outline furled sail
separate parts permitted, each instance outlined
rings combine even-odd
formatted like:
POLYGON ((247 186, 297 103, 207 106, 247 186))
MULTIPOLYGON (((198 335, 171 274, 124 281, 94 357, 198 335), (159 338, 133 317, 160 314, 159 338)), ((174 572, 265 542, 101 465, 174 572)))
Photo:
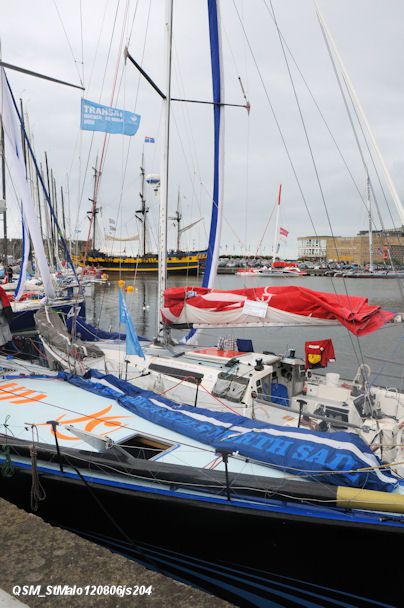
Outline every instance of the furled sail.
POLYGON ((25 221, 23 213, 21 213, 22 229, 22 258, 20 268, 20 272, 18 281, 16 289, 14 293, 14 300, 19 301, 24 293, 25 287, 25 281, 28 262, 30 249, 30 242, 28 229, 25 221))
POLYGON ((340 324, 356 335, 363 335, 375 331, 394 318, 394 313, 382 310, 380 306, 369 305, 367 298, 319 292, 298 286, 282 286, 260 287, 227 291, 188 286, 166 289, 165 294, 164 307, 161 314, 168 325, 199 328, 206 327, 246 327, 308 325, 331 325, 340 324))
POLYGON ((209 238, 208 255, 204 273, 202 285, 207 289, 213 286, 217 271, 222 220, 224 161, 224 109, 223 105, 224 91, 224 82, 222 64, 222 56, 220 22, 220 9, 219 0, 208 0, 209 27, 210 39, 214 111, 214 177, 211 222, 209 238))
POLYGON ((116 237, 112 235, 107 235, 105 238, 105 240, 112 241, 124 242, 129 241, 138 241, 139 239, 139 235, 137 234, 134 235, 126 237, 116 237))
POLYGON ((4 69, 2 67, 0 73, 1 78, 0 99, 0 111, 3 123, 5 138, 7 161, 17 193, 21 201, 22 212, 26 226, 28 226, 45 292, 49 298, 55 298, 55 293, 51 278, 49 267, 45 254, 43 242, 36 213, 30 191, 27 184, 24 157, 21 141, 21 133, 18 119, 8 85, 4 69))
POLYGON ((199 219, 184 227, 179 229, 179 233, 181 234, 189 230, 195 226, 200 222, 201 222, 203 218, 199 218, 199 219))
MULTIPOLYGON (((212 79, 214 110, 214 157, 213 190, 211 218, 207 258, 203 276, 202 284, 203 288, 212 288, 216 277, 219 255, 223 209, 224 152, 224 84, 220 20, 220 0, 207 0, 208 8, 210 42, 212 79)), ((196 329, 192 329, 185 338, 186 343, 197 343, 196 329)))

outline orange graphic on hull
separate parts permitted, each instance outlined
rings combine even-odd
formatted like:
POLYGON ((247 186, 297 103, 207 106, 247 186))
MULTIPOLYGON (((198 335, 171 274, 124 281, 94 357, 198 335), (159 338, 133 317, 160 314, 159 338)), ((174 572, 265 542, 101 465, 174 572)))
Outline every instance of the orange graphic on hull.
MULTIPOLYGON (((124 418, 128 418, 130 416, 120 416, 114 415, 108 416, 104 415, 111 411, 113 405, 110 405, 105 408, 95 413, 65 420, 64 418, 66 414, 60 416, 55 420, 61 425, 71 424, 81 422, 85 422, 84 431, 91 432, 101 424, 107 427, 112 427, 103 433, 97 432, 101 436, 105 436, 126 426, 119 421, 124 418)), ((80 438, 64 434, 57 429, 55 435, 62 440, 75 441, 80 440, 80 438)), ((42 423, 37 426, 43 426, 47 423, 42 423)))
POLYGON ((0 385, 0 401, 8 401, 14 404, 24 404, 41 401, 49 395, 36 391, 22 386, 15 382, 8 382, 0 385))

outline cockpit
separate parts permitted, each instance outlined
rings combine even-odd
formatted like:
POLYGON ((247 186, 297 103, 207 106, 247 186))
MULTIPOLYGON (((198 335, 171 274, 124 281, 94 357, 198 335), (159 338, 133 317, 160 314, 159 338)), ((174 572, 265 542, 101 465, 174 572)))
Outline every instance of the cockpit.
POLYGON ((239 403, 243 401, 250 379, 249 377, 241 376, 224 372, 220 372, 217 377, 217 379, 213 388, 212 393, 215 397, 226 399, 232 402, 239 403))

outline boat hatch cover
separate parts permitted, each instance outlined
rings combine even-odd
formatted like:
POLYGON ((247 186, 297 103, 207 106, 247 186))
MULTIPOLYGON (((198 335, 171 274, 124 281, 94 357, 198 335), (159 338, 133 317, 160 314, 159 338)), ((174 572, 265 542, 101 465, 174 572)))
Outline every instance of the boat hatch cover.
POLYGON ((195 372, 195 371, 184 368, 178 368, 167 365, 152 363, 149 366, 149 370, 159 373, 171 376, 180 380, 186 380, 191 383, 199 385, 202 381, 204 374, 199 372, 195 372))

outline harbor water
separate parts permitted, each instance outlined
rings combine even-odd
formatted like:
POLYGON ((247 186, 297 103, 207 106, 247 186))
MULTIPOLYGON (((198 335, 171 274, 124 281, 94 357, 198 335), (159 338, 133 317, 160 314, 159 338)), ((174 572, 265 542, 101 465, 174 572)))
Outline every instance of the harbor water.
MULTIPOLYGON (((202 330, 199 340, 200 345, 216 345, 220 336, 227 335, 243 338, 252 338, 255 351, 269 351, 279 354, 286 354, 290 348, 296 349, 296 355, 304 357, 304 341, 332 338, 337 360, 329 365, 328 372, 339 373, 343 378, 352 379, 361 363, 366 363, 370 366, 372 383, 404 390, 404 323, 391 323, 374 333, 360 337, 355 336, 342 326, 318 327, 287 327, 202 330)), ((234 275, 218 275, 216 286, 220 289, 239 289, 265 285, 298 285, 319 291, 367 297, 370 304, 380 305, 385 309, 397 312, 404 312, 404 301, 401 293, 404 289, 404 282, 393 279, 384 280, 337 278, 312 276, 300 278, 252 277, 238 277, 234 275)), ((132 285, 135 291, 126 293, 127 303, 139 335, 149 338, 156 336, 157 326, 157 278, 148 276, 125 279, 125 287, 132 285)), ((111 280, 107 285, 96 285, 93 295, 86 299, 88 321, 106 330, 118 331, 119 326, 119 315, 118 300, 119 286, 117 280, 111 280)), ((195 277, 169 276, 168 287, 187 285, 200 285, 200 279, 195 277)), ((176 331, 174 337, 179 338, 185 333, 176 331)))

